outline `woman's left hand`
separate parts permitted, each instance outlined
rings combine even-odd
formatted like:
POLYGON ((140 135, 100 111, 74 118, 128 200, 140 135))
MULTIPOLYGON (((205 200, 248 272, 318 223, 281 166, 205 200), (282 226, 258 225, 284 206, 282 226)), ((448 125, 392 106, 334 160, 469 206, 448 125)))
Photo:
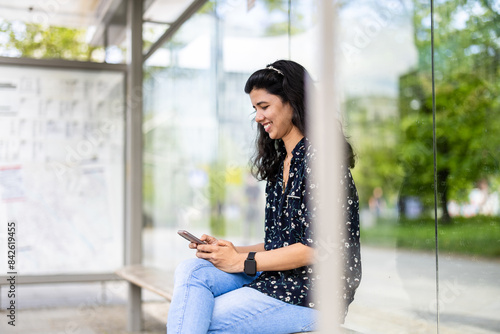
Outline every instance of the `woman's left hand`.
POLYGON ((216 244, 202 244, 197 246, 197 257, 210 261, 214 266, 223 271, 230 273, 234 273, 243 272, 244 266, 244 262, 246 258, 246 254, 238 253, 235 247, 231 242, 224 240, 218 240, 216 244))

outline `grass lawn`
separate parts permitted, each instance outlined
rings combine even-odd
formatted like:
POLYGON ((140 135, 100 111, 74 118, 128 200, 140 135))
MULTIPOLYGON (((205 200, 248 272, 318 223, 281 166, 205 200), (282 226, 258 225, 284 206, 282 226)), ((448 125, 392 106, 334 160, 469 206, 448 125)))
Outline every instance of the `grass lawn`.
MULTIPOLYGON (((439 247, 439 251, 445 253, 469 255, 492 258, 500 258, 500 217, 493 217, 478 216, 469 218, 454 218, 452 222, 446 225, 439 223, 438 227, 439 247)), ((362 244, 405 248, 413 250, 423 250, 434 251, 435 247, 435 228, 433 219, 420 219, 400 222, 379 220, 374 227, 362 229, 361 234, 361 240, 362 244)))

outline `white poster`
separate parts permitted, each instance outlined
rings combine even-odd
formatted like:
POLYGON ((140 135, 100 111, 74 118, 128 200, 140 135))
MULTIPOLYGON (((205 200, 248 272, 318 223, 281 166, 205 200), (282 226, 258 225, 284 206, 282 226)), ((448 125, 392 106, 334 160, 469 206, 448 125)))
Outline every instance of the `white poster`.
MULTIPOLYGON (((123 251, 124 147, 124 74, 120 72, 44 69, 32 67, 0 66, 0 243, 5 246, 8 240, 7 227, 9 222, 15 222, 17 251, 16 270, 21 275, 73 273, 111 272, 122 265, 123 251)), ((0 270, 5 273, 8 269, 6 261, 0 261, 0 270)))

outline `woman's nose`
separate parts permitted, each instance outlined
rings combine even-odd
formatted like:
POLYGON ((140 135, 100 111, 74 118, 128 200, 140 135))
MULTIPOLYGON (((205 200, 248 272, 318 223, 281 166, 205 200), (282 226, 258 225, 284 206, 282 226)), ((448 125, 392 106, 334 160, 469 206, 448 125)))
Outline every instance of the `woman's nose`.
POLYGON ((256 122, 260 122, 264 120, 264 117, 261 112, 260 114, 259 111, 257 111, 255 116, 255 120, 256 122))

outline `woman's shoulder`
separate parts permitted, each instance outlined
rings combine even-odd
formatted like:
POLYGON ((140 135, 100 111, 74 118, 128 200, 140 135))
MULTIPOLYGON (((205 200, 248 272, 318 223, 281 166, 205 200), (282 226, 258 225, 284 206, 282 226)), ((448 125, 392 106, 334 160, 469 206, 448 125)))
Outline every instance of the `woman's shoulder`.
POLYGON ((307 163, 309 163, 315 160, 316 158, 316 150, 314 146, 310 140, 306 137, 304 137, 303 141, 303 145, 304 161, 307 163))
MULTIPOLYGON (((304 137, 303 147, 304 157, 304 161, 307 167, 311 167, 316 160, 317 158, 317 150, 311 140, 306 137, 304 137)), ((348 164, 343 158, 343 156, 339 156, 340 160, 338 165, 340 168, 342 176, 346 176, 349 175, 350 177, 351 169, 348 164)))

